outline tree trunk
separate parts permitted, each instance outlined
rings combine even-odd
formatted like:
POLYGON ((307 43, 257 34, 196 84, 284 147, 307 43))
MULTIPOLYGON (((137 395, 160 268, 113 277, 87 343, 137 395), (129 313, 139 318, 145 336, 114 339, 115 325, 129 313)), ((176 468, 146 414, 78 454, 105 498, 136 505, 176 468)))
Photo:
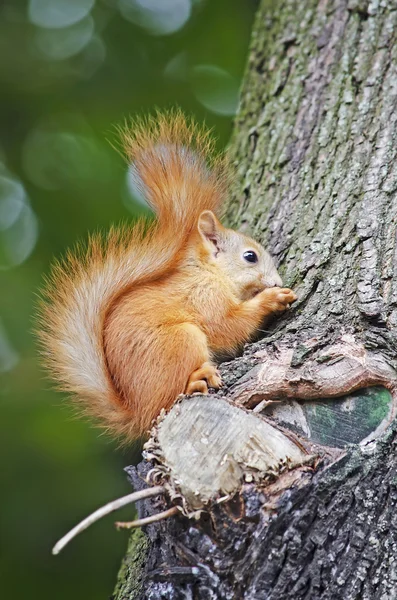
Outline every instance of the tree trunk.
POLYGON ((153 514, 174 503, 180 506, 181 515, 147 527, 126 556, 114 599, 195 599, 298 600, 302 599, 391 600, 397 598, 397 475, 396 471, 397 341, 397 6, 394 0, 279 0, 272 11, 264 0, 258 12, 231 153, 238 177, 228 211, 228 222, 267 243, 286 282, 299 296, 296 306, 267 330, 265 338, 247 347, 243 356, 221 366, 225 389, 209 398, 185 399, 161 418, 146 449, 146 460, 129 472, 135 488, 144 486, 144 477, 165 483, 167 495, 142 503, 141 515, 153 514))

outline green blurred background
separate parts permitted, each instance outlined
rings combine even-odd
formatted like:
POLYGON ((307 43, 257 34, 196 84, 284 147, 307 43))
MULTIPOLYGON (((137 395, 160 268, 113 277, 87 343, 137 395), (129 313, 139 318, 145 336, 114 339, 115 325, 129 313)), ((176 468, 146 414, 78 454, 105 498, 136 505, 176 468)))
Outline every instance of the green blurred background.
MULTIPOLYGON (((112 592, 119 564, 127 543, 127 533, 114 531, 112 516, 81 535, 59 557, 51 557, 50 550, 55 541, 85 515, 112 498, 131 492, 122 467, 139 459, 139 449, 121 450, 86 423, 75 419, 62 394, 53 392, 40 367, 32 331, 35 297, 51 261, 90 230, 109 227, 111 223, 136 217, 143 209, 129 187, 127 165, 109 143, 117 140, 114 127, 130 116, 177 104, 216 129, 220 146, 227 144, 249 45, 250 32, 257 1, 244 0, 2 0, 0 8, 0 315, 1 525, 0 593, 4 599, 77 600, 108 598, 112 592)), ((132 518, 132 509, 125 509, 117 518, 132 518)))

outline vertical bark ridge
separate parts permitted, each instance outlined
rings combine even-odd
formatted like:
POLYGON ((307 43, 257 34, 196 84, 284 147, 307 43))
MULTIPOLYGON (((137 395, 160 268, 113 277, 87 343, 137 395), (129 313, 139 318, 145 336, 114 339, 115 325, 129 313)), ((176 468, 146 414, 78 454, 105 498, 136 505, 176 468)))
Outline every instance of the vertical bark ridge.
POLYGON ((359 332, 370 323, 373 334, 375 324, 382 329, 387 328, 389 343, 393 343, 396 318, 396 283, 392 257, 396 254, 395 229, 397 210, 397 121, 396 7, 393 2, 365 3, 365 10, 356 8, 353 2, 334 0, 303 2, 287 0, 278 4, 270 17, 267 2, 263 2, 257 17, 250 60, 231 155, 239 175, 229 210, 229 220, 235 224, 242 221, 264 240, 268 240, 270 249, 280 262, 287 282, 297 287, 302 303, 293 329, 321 329, 330 318, 341 326, 353 327, 359 332), (272 34, 262 35, 265 27, 272 27, 272 34))

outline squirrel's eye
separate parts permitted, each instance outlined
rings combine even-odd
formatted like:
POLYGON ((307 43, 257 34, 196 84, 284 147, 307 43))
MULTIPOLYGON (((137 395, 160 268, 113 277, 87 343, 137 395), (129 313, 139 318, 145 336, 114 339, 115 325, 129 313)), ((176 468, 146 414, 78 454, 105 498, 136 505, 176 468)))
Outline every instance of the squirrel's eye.
POLYGON ((258 261, 258 256, 255 252, 250 250, 243 253, 243 257, 247 262, 252 263, 257 263, 258 261))

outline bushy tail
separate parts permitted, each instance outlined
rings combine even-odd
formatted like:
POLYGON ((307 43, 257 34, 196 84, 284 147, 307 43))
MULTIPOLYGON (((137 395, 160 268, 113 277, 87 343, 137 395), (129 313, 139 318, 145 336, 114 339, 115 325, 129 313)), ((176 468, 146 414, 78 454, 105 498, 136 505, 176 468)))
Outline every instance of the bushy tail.
POLYGON ((46 287, 40 311, 40 336, 47 364, 62 388, 72 393, 79 401, 83 411, 99 419, 101 423, 113 433, 127 434, 130 438, 134 433, 133 417, 115 389, 107 365, 103 345, 103 326, 108 309, 117 297, 129 289, 160 277, 171 268, 197 222, 199 214, 206 209, 218 212, 225 193, 225 170, 222 158, 214 160, 213 142, 207 132, 187 119, 178 111, 134 123, 121 134, 135 182, 157 215, 157 220, 151 224, 140 222, 131 228, 113 229, 105 239, 98 235, 91 237, 85 249, 80 248, 67 254, 65 260, 55 265, 46 287))
POLYGON ((190 119, 186 119, 180 111, 174 111, 164 114, 158 113, 156 118, 143 119, 122 131, 123 146, 128 157, 133 180, 155 212, 163 230, 171 229, 175 236, 176 226, 186 233, 191 231, 196 224, 199 214, 206 209, 218 212, 224 197, 226 182, 226 172, 224 158, 216 153, 213 139, 209 131, 199 126, 190 119))

